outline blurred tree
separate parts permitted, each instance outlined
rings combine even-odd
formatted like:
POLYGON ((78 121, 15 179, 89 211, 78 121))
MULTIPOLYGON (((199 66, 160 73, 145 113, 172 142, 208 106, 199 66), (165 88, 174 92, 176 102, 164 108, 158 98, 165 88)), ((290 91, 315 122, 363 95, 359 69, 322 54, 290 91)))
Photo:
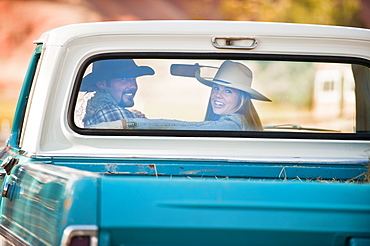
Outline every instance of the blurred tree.
POLYGON ((220 0, 220 10, 226 20, 241 20, 262 21, 300 23, 336 25, 362 27, 363 23, 361 22, 359 13, 361 5, 360 0, 276 0, 220 0))

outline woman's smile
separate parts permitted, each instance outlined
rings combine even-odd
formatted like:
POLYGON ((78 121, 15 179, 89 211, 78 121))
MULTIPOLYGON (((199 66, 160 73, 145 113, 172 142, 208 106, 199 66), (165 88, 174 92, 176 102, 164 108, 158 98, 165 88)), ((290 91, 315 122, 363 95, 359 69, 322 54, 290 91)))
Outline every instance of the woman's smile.
POLYGON ((221 102, 217 100, 214 100, 213 103, 213 107, 216 108, 221 108, 225 106, 225 103, 221 102))

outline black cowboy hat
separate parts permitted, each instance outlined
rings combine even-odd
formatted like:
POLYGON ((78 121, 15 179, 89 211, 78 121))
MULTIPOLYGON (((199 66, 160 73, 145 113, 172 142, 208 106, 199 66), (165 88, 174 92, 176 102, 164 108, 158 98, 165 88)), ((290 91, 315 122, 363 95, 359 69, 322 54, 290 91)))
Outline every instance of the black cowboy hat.
POLYGON ((102 80, 108 81, 112 79, 123 78, 134 78, 146 75, 154 75, 155 73, 151 67, 147 66, 137 66, 135 62, 131 59, 112 59, 108 60, 101 60, 97 61, 92 64, 92 72, 87 75, 83 79, 80 91, 87 91, 89 87, 90 87, 99 81, 104 81, 102 80))

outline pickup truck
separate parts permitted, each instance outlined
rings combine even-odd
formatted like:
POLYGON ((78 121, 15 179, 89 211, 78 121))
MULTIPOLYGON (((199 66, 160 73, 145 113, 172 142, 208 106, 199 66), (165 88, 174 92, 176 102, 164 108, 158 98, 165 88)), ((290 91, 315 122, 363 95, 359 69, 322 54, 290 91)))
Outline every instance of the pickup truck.
POLYGON ((72 24, 48 31, 35 41, 35 47, 19 98, 10 136, 0 155, 1 166, 0 235, 2 245, 118 246, 123 245, 267 245, 284 246, 297 245, 364 246, 370 243, 370 30, 358 28, 302 24, 218 21, 128 21, 72 24), (228 104, 226 97, 241 91, 247 96, 248 108, 259 121, 260 128, 250 128, 247 121, 239 130, 230 116, 220 113, 217 119, 209 120, 206 116, 210 106, 216 112, 228 104), (112 119, 102 113, 97 123, 88 120, 95 109, 112 105, 120 107, 125 117, 112 119), (226 63, 248 68, 248 75, 221 68, 226 63), (132 85, 130 90, 114 89, 114 85, 126 86, 129 80, 132 85), (224 92, 228 95, 212 100, 214 91, 224 92), (221 78, 226 75, 235 79, 238 86, 221 78), (130 116, 145 124, 140 128, 138 122, 130 122, 130 116), (131 66, 137 69, 135 74, 130 72, 131 66))

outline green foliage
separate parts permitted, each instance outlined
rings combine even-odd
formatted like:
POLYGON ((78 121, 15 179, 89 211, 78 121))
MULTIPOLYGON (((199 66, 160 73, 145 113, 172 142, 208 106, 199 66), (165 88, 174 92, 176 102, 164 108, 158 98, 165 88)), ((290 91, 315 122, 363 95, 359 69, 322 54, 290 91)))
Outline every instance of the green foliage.
POLYGON ((311 107, 313 90, 314 78, 315 71, 313 63, 305 62, 279 62, 261 61, 256 64, 254 72, 258 81, 257 84, 260 83, 264 84, 264 93, 273 99, 274 103, 281 105, 290 104, 291 107, 305 108, 308 109, 311 107))
POLYGON ((360 4, 360 0, 276 0, 221 0, 220 4, 221 12, 224 15, 225 19, 234 20, 247 20, 256 21, 279 22, 318 24, 352 26, 362 26, 359 16, 360 4))

